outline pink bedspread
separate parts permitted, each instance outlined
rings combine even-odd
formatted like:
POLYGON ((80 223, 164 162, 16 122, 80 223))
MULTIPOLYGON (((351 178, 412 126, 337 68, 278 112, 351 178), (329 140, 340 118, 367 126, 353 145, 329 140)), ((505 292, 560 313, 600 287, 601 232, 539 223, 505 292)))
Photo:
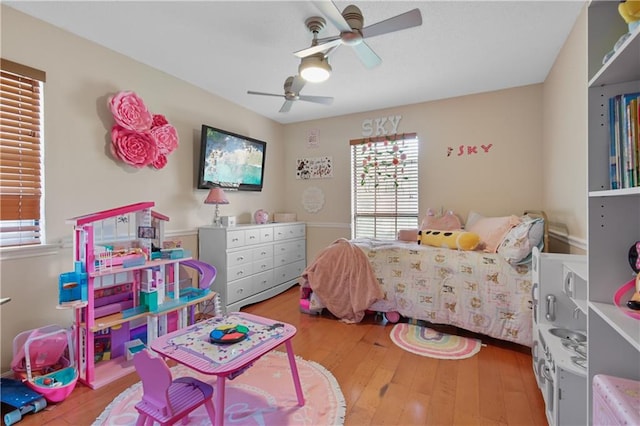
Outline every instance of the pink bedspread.
POLYGON ((302 274, 303 286, 309 286, 322 301, 325 307, 334 315, 347 322, 360 322, 369 306, 384 296, 366 256, 362 250, 345 239, 338 239, 319 253, 313 263, 308 266, 302 274))

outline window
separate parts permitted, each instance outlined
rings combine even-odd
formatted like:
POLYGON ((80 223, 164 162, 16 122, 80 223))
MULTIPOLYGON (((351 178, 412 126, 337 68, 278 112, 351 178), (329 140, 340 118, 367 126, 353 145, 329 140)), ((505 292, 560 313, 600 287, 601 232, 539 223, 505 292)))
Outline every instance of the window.
POLYGON ((382 239, 396 239, 398 230, 403 229, 413 229, 418 227, 418 139, 415 133, 403 135, 392 135, 350 141, 352 165, 352 238, 368 237, 382 239))
POLYGON ((42 190, 41 169, 42 127, 41 112, 42 86, 45 80, 45 72, 2 59, 0 63, 0 228, 0 247, 41 244, 41 200, 42 190))

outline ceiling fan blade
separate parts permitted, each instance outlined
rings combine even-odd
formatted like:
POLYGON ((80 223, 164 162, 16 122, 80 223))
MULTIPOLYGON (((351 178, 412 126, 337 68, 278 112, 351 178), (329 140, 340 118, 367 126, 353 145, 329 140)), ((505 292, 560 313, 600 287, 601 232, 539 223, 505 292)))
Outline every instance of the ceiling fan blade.
POLYGON ((341 32, 349 32, 353 30, 342 15, 342 13, 335 4, 331 1, 313 1, 315 5, 324 16, 335 25, 337 29, 341 32))
POLYGON ((332 104, 334 99, 333 97, 317 96, 303 95, 299 95, 299 100, 311 102, 318 103, 326 105, 330 105, 332 104))
POLYGON ((262 92, 252 91, 247 91, 248 94, 259 95, 269 96, 284 97, 284 95, 280 94, 275 94, 262 92))
POLYGON ((293 53, 296 56, 302 58, 318 53, 337 46, 342 43, 340 36, 328 38, 329 41, 315 45, 305 49, 293 53))
POLYGON ((293 77, 293 81, 290 90, 294 93, 299 93, 300 91, 304 86, 306 82, 301 76, 297 75, 293 77))
POLYGON ((382 61, 380 57, 363 41, 363 42, 353 46, 354 50, 361 61, 367 68, 373 68, 381 63, 382 61))
POLYGON ((422 25, 422 18, 420 10, 417 8, 407 12, 385 20, 368 26, 362 29, 363 38, 368 38, 413 27, 422 25))
POLYGON ((283 104, 279 111, 279 112, 284 113, 289 112, 294 101, 286 100, 283 104))

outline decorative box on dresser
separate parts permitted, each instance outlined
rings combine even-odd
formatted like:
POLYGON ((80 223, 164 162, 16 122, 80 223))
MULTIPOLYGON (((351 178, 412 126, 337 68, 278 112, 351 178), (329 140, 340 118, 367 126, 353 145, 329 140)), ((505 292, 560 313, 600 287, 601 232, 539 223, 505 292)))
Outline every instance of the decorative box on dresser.
POLYGON ((613 303, 614 292, 634 277, 628 261, 628 253, 631 246, 640 239, 640 186, 611 190, 610 177, 610 139, 609 98, 617 95, 640 92, 640 27, 636 29, 603 66, 601 61, 628 28, 618 12, 618 2, 606 1, 591 1, 588 8, 588 229, 588 289, 587 298, 588 314, 587 319, 588 341, 588 381, 587 392, 589 424, 593 424, 594 393, 593 389, 594 377, 600 374, 640 381, 640 321, 626 314, 613 303))
POLYGON ((300 222, 274 223, 260 225, 240 225, 232 227, 207 226, 199 228, 199 259, 217 267, 217 276, 213 286, 220 296, 223 312, 237 311, 244 306, 270 298, 297 284, 297 280, 306 267, 306 225, 300 222))

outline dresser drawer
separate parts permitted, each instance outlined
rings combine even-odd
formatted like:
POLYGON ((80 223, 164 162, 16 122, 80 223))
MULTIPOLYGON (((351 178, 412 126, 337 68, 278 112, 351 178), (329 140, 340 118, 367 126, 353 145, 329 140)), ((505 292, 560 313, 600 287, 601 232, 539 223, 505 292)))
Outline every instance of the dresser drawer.
POLYGON ((270 270, 257 274, 253 276, 253 287, 254 291, 259 292, 266 290, 274 286, 274 279, 273 270, 270 270))
POLYGON ((254 262, 255 261, 268 258, 273 258, 273 245, 268 245, 252 249, 251 253, 251 258, 254 262))
POLYGON ((274 280, 275 284, 283 283, 290 280, 295 279, 300 276, 303 272, 306 266, 306 262, 304 260, 282 266, 276 266, 273 271, 274 271, 274 280))
POLYGON ((260 243, 272 242, 274 239, 274 231, 273 227, 265 227, 259 229, 260 233, 259 239, 260 243))
POLYGON ((254 282, 253 277, 248 277, 232 282, 228 283, 227 288, 227 305, 234 303, 251 295, 255 293, 254 286, 254 282))
POLYGON ((269 258, 261 259, 252 263, 252 271, 254 274, 266 271, 272 269, 274 265, 272 256, 269 258))
POLYGON ((274 256, 292 252, 300 252, 305 253, 305 240, 296 240, 280 243, 274 244, 274 256))
POLYGON ((257 229, 248 229, 244 231, 245 233, 245 245, 254 245, 259 243, 260 241, 261 230, 256 228, 257 229))
POLYGON ((287 239, 303 237, 305 236, 305 224, 296 224, 294 225, 280 225, 274 227, 274 240, 277 241, 287 239))
POLYGON ((229 230, 226 235, 227 243, 227 248, 232 248, 241 247, 245 245, 245 230, 229 230))
POLYGON ((253 259, 252 256, 252 249, 245 249, 247 250, 242 250, 230 252, 227 253, 227 265, 229 268, 248 263, 251 263, 253 259))
POLYGON ((253 273, 253 266, 251 263, 244 264, 233 267, 227 268, 227 281, 230 282, 247 277, 251 276, 253 273))
POLYGON ((279 243, 274 245, 274 266, 280 266, 300 260, 304 260, 306 255, 305 248, 305 241, 303 240, 290 241, 292 242, 279 243))
POLYGON ((286 265, 302 259, 304 258, 303 254, 292 252, 288 252, 284 254, 274 256, 274 266, 276 267, 286 265))

